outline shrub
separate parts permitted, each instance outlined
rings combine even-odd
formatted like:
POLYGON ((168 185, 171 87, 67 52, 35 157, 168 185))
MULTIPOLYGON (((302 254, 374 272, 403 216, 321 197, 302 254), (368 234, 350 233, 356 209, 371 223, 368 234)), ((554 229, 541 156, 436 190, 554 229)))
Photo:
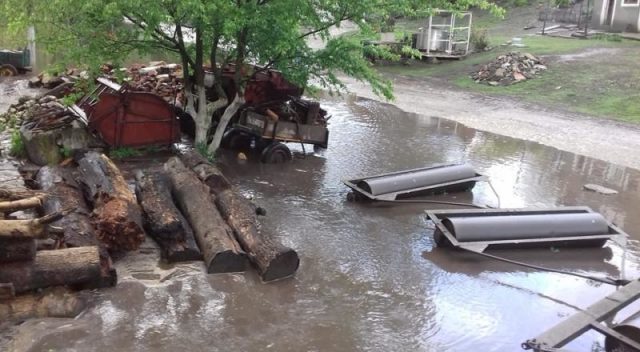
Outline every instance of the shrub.
POLYGON ((10 156, 11 155, 15 157, 25 157, 26 153, 24 142, 21 135, 18 131, 14 131, 11 136, 10 152, 10 156))
POLYGON ((480 28, 473 28, 471 33, 470 40, 471 44, 476 51, 482 51, 489 47, 489 40, 488 33, 486 28, 478 27, 480 28))

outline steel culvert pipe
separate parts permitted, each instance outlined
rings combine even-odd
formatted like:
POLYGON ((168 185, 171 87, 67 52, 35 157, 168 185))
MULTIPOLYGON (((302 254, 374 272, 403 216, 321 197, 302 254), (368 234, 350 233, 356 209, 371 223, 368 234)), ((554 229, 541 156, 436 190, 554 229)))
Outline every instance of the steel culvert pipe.
MULTIPOLYGON (((602 235, 608 234, 608 222, 598 213, 577 213, 563 214, 551 213, 549 214, 520 215, 481 216, 467 217, 451 217, 442 219, 442 225, 460 242, 474 242, 533 239, 544 238, 550 239, 568 237, 602 235)), ((439 245, 447 246, 452 244, 440 233, 436 233, 436 240, 439 245)))
POLYGON ((383 194, 398 192, 419 188, 476 177, 478 175, 470 165, 453 165, 449 166, 405 172, 396 174, 374 177, 362 180, 357 183, 358 187, 375 196, 383 194))

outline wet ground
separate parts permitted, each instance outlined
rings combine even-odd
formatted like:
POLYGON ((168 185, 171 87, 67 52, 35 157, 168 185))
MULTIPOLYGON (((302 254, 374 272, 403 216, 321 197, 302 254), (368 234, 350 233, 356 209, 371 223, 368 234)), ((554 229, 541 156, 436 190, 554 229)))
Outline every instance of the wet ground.
MULTIPOLYGON (((157 257, 151 244, 118 264, 120 282, 117 287, 89 294, 89 308, 76 319, 34 319, 4 332, 6 351, 179 351, 519 351, 520 343, 613 291, 612 287, 567 276, 534 271, 437 248, 432 238, 432 227, 424 218, 425 205, 390 206, 346 202, 347 190, 340 179, 443 163, 467 162, 490 177, 499 194, 502 207, 588 205, 627 231, 632 239, 625 247, 610 243, 603 249, 500 251, 503 256, 550 267, 602 276, 635 278, 639 277, 640 197, 640 175, 638 171, 524 141, 475 130, 447 120, 405 113, 392 106, 367 100, 323 101, 332 116, 329 150, 300 157, 285 167, 239 161, 230 153, 223 158, 227 175, 248 195, 268 210, 265 228, 278 234, 282 242, 300 251, 301 267, 294 279, 263 285, 255 274, 204 275, 200 263, 152 269, 157 257), (619 195, 607 196, 581 189, 588 182, 619 190, 619 195), (155 273, 147 280, 135 274, 148 266, 155 273)), ((486 184, 477 186, 472 193, 446 198, 458 201, 495 205, 496 201, 486 184)), ((599 350, 603 340, 591 333, 570 346, 578 351, 599 350)))

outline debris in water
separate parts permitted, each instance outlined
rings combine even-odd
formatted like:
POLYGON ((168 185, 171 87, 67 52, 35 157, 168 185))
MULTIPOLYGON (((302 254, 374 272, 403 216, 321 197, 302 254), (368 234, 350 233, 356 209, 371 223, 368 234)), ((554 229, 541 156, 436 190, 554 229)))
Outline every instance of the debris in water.
POLYGON ((599 193, 606 195, 611 195, 618 194, 618 191, 600 185, 594 184, 586 184, 582 187, 586 190, 587 190, 599 193))

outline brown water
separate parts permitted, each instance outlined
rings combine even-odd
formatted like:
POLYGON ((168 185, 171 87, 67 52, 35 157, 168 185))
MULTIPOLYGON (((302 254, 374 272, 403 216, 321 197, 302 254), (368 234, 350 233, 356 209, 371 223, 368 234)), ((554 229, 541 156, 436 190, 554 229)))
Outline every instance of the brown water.
MULTIPOLYGON (((345 200, 347 190, 341 179, 429 165, 467 161, 491 178, 500 195, 503 207, 574 205, 588 205, 626 230, 632 239, 625 248, 611 243, 605 249, 569 250, 502 251, 500 255, 550 267, 603 276, 638 278, 640 219, 637 215, 640 191, 640 172, 535 144, 478 131, 444 120, 404 113, 391 106, 365 100, 324 101, 332 116, 329 150, 300 157, 286 167, 237 162, 231 154, 224 157, 226 173, 240 188, 268 210, 265 226, 277 232, 284 243, 298 250, 303 262, 295 279, 267 285, 260 283, 255 274, 204 275, 200 264, 180 265, 160 282, 127 279, 127 270, 118 272, 123 279, 117 287, 90 294, 90 309, 75 319, 43 319, 30 321, 14 329, 8 350, 29 351, 498 351, 519 351, 519 344, 613 291, 612 287, 572 277, 524 269, 434 247, 431 225, 424 218, 425 205, 396 206, 350 203, 345 200), (582 190, 585 183, 594 183, 617 189, 621 193, 610 197, 582 190)), ((495 205, 497 201, 486 185, 478 185, 471 194, 456 195, 449 199, 495 205)), ((599 350, 602 339, 590 333, 568 347, 580 351, 599 350)), ((124 266, 132 270, 138 265, 134 259, 124 266)))

